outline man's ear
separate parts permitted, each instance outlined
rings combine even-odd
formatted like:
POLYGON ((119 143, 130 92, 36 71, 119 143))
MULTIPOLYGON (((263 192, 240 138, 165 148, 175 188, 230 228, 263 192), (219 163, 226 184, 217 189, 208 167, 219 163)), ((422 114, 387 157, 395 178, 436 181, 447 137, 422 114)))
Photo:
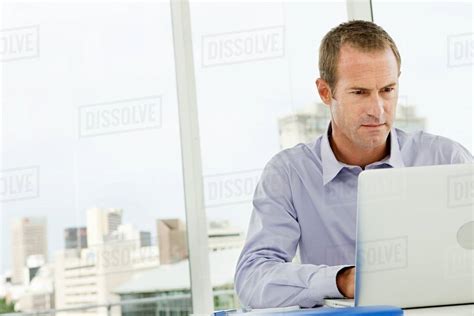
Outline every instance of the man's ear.
POLYGON ((331 90, 327 82, 324 80, 320 78, 319 77, 316 81, 316 86, 321 99, 325 104, 329 106, 331 103, 332 96, 331 94, 331 90))

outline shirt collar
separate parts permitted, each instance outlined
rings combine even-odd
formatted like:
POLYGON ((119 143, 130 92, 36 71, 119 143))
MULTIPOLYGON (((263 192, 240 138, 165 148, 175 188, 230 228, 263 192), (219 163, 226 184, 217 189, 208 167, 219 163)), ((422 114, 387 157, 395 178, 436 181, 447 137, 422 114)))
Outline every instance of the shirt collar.
MULTIPOLYGON (((340 171, 345 167, 350 168, 358 167, 357 166, 345 164, 337 160, 331 148, 328 135, 332 132, 331 123, 329 125, 322 137, 321 148, 321 155, 323 175, 323 185, 325 185, 337 176, 340 171)), ((393 126, 390 132, 390 154, 380 161, 369 164, 366 169, 377 165, 386 164, 394 168, 398 168, 405 167, 401 154, 396 130, 393 126)))

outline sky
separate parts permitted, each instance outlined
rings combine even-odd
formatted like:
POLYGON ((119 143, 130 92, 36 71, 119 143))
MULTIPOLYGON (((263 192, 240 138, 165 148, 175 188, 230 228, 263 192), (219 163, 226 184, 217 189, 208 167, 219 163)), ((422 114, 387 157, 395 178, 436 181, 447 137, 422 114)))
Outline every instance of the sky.
MULTIPOLYGON (((45 216, 48 221, 49 255, 63 247, 64 227, 85 226, 85 209, 96 206, 124 208, 124 221, 156 235, 156 218, 185 217, 173 46, 169 4, 165 2, 106 1, 94 3, 69 1, 16 3, 9 1, 3 4, 0 44, 2 82, 1 115, 1 180, 19 185, 20 174, 37 170, 32 179, 33 194, 2 193, 0 205, 0 273, 10 266, 10 223, 13 218, 24 216, 45 216), (116 115, 138 122, 113 129, 104 125, 90 129, 94 115, 105 125, 106 116, 112 121, 116 115)), ((347 19, 345 1, 317 2, 231 2, 192 2, 191 11, 201 151, 208 220, 228 220, 245 231, 251 212, 251 189, 265 163, 279 151, 278 134, 278 118, 319 100, 313 82, 318 76, 317 63, 319 42, 328 30, 347 19)), ((409 103, 416 105, 417 114, 427 118, 427 131, 448 137, 461 143, 472 152, 472 103, 473 69, 472 6, 469 2, 399 3, 374 1, 374 19, 392 35, 402 55, 402 75, 400 79, 400 96, 409 103)))

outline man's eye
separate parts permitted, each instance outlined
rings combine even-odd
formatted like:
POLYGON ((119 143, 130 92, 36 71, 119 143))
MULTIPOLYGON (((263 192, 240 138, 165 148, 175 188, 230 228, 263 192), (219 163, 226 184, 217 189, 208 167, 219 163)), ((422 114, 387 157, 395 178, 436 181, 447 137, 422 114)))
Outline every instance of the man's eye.
POLYGON ((383 91, 384 92, 388 93, 393 91, 396 90, 392 87, 388 87, 390 88, 384 88, 383 91))
POLYGON ((359 95, 365 94, 364 93, 364 91, 362 90, 355 90, 351 92, 354 94, 359 95))

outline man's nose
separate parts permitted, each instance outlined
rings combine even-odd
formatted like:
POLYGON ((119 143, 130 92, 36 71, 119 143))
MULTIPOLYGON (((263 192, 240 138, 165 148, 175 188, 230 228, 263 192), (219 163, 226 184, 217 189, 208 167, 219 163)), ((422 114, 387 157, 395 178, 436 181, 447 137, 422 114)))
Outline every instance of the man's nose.
POLYGON ((384 112, 384 102, 382 97, 377 94, 379 93, 374 93, 371 97, 369 101, 367 112, 368 115, 375 117, 380 119, 383 116, 384 112))

